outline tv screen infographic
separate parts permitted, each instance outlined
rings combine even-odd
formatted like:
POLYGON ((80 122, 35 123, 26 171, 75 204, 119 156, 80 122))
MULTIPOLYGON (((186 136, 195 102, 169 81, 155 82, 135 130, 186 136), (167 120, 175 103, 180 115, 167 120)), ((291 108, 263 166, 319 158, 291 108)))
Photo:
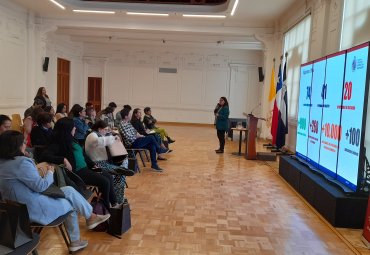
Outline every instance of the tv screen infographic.
POLYGON ((344 73, 346 56, 345 51, 343 51, 328 56, 327 59, 325 83, 322 87, 321 96, 323 100, 322 109, 321 139, 320 150, 319 169, 332 177, 336 176, 337 157, 339 140, 341 136, 340 122, 341 116, 341 108, 344 73))
POLYGON ((355 189, 358 181, 358 173, 354 170, 359 168, 360 149, 363 145, 364 136, 363 123, 364 106, 365 102, 364 97, 368 81, 366 81, 367 76, 368 64, 369 45, 361 45, 347 51, 346 62, 344 87, 343 92, 342 115, 341 127, 343 131, 343 136, 339 143, 339 151, 337 169, 338 180, 353 189, 355 189))
POLYGON ((296 155, 303 160, 307 160, 307 147, 308 127, 309 115, 311 104, 311 88, 313 64, 312 62, 301 65, 300 76, 300 90, 299 94, 298 117, 297 133, 296 144, 296 155))
POLYGON ((312 83, 311 90, 311 102, 309 122, 308 136, 307 157, 307 161, 314 166, 318 167, 321 137, 321 126, 322 110, 323 100, 321 96, 322 88, 325 83, 326 58, 322 58, 314 62, 313 67, 312 83))
POLYGON ((369 71, 368 61, 369 55, 369 42, 352 48, 346 51, 342 51, 314 61, 301 65, 300 89, 297 130, 296 156, 345 185, 354 192, 358 191, 359 177, 363 167, 363 148, 365 132, 367 99, 368 95, 369 71))

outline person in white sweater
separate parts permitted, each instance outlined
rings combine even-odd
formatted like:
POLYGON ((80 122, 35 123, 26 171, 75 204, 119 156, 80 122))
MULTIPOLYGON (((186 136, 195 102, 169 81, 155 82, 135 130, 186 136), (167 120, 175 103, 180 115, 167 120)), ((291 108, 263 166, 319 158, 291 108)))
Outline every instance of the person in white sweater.
POLYGON ((85 151, 87 155, 96 165, 98 167, 105 171, 109 171, 113 173, 120 173, 114 176, 114 188, 118 203, 124 203, 124 192, 126 180, 125 176, 130 176, 134 175, 134 171, 127 169, 127 160, 123 161, 122 165, 118 166, 112 163, 109 158, 107 152, 107 147, 120 140, 119 136, 109 135, 109 128, 107 124, 103 121, 99 119, 92 127, 93 132, 88 135, 85 142, 85 151))

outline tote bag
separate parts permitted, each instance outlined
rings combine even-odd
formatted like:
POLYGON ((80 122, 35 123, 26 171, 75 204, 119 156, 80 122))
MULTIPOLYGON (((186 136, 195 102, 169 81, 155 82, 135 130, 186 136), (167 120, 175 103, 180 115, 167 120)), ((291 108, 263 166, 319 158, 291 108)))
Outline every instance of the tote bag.
POLYGON ((114 236, 119 236, 128 231, 131 227, 131 218, 130 207, 128 203, 124 203, 118 208, 110 208, 110 212, 111 216, 109 220, 109 224, 108 233, 114 236))
POLYGON ((33 239, 27 207, 26 205, 13 201, 8 200, 5 202, 0 202, 0 209, 1 213, 0 224, 2 226, 0 232, 0 244, 9 248, 14 249, 32 240, 33 239))

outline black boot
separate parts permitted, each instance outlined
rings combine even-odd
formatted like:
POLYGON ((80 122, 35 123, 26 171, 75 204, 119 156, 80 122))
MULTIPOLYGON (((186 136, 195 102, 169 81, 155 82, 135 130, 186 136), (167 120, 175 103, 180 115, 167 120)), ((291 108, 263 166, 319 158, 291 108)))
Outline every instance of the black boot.
POLYGON ((174 141, 176 140, 173 140, 169 137, 167 137, 167 140, 169 144, 176 142, 174 141))

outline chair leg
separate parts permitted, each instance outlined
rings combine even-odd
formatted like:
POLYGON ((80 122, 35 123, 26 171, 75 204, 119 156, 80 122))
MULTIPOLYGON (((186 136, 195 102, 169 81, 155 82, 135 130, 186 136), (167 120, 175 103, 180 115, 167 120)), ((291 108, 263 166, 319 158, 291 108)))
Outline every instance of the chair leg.
POLYGON ((66 245, 67 245, 67 248, 69 248, 70 242, 70 238, 67 231, 64 231, 63 226, 65 229, 64 223, 62 224, 60 224, 59 227, 61 233, 66 245))
POLYGON ((146 158, 147 158, 147 162, 150 162, 150 157, 148 155, 148 151, 146 150, 144 150, 146 158))
POLYGON ((41 227, 34 227, 33 230, 33 232, 40 235, 41 232, 43 228, 41 227))
POLYGON ((144 167, 146 167, 145 162, 141 153, 141 151, 138 151, 138 153, 140 157, 142 163, 144 167))

